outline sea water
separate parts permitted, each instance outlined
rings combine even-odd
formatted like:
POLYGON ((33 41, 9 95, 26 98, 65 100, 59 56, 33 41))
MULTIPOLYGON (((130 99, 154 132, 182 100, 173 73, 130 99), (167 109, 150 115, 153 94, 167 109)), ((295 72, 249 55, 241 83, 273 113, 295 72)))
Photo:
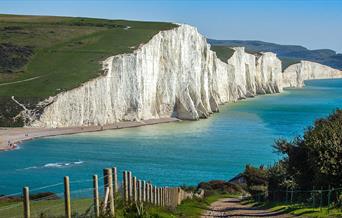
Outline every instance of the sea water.
MULTIPOLYGON (((152 182, 157 185, 169 186, 184 185, 195 185, 202 181, 214 180, 228 180, 244 170, 246 164, 270 166, 281 157, 271 148, 277 138, 290 138, 302 134, 306 127, 313 124, 314 119, 326 116, 331 113, 337 108, 342 108, 342 80, 317 80, 307 81, 304 89, 286 89, 283 93, 279 94, 261 96, 221 106, 220 111, 209 118, 198 121, 187 121, 126 129, 44 138, 23 143, 18 150, 0 153, 0 194, 7 194, 21 191, 22 187, 26 185, 33 189, 40 187, 63 182, 63 176, 69 176, 71 181, 81 181, 79 185, 87 183, 91 187, 91 179, 93 174, 102 175, 102 168, 117 166, 120 180, 122 170, 131 170, 136 177, 152 182)), ((61 191, 61 187, 53 191, 61 191)))

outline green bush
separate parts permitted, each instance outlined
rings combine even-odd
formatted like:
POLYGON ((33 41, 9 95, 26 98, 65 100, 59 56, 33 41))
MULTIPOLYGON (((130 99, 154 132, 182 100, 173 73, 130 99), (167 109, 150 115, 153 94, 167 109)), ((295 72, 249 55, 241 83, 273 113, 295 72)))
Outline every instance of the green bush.
POLYGON ((285 155, 283 160, 271 168, 272 173, 269 179, 274 181, 278 181, 278 187, 284 187, 284 185, 280 183, 276 168, 281 164, 282 171, 283 175, 280 176, 281 180, 289 180, 292 184, 290 185, 303 189, 312 189, 313 186, 320 187, 326 187, 330 186, 335 187, 340 187, 342 183, 342 116, 342 110, 336 110, 335 112, 326 118, 316 120, 313 126, 307 129, 302 137, 299 136, 291 141, 283 139, 277 140, 275 144, 276 150, 285 155))

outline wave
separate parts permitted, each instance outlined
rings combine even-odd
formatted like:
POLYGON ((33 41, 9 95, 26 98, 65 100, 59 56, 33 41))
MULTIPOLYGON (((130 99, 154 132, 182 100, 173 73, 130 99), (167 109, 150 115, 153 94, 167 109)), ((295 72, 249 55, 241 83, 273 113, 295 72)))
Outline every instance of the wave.
POLYGON ((76 165, 80 165, 84 163, 84 161, 82 161, 78 160, 80 161, 70 162, 62 162, 48 163, 41 166, 32 166, 21 169, 17 169, 20 170, 27 170, 36 169, 53 168, 60 168, 71 167, 76 165))

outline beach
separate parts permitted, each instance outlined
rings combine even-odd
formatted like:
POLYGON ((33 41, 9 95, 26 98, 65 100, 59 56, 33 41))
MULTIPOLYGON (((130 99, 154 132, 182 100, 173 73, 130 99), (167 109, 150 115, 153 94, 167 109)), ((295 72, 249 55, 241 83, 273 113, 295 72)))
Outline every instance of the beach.
POLYGON ((148 125, 152 125, 161 123, 176 122, 181 121, 176 118, 160 118, 158 119, 152 119, 140 121, 128 121, 115 123, 110 125, 98 126, 71 127, 61 128, 32 128, 28 127, 8 128, 4 127, 0 128, 0 152, 3 151, 13 150, 18 148, 18 145, 24 141, 31 140, 37 138, 52 136, 72 134, 87 132, 91 132, 108 130, 128 128, 137 127, 148 125))

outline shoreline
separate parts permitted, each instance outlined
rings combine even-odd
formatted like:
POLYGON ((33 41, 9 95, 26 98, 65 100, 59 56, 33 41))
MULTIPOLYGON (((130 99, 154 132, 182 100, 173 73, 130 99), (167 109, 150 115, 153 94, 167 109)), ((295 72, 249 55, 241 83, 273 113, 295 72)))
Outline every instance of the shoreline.
POLYGON ((89 132, 95 132, 99 131, 121 129, 138 127, 157 124, 164 123, 176 122, 180 122, 181 120, 174 118, 161 118, 157 119, 153 119, 138 121, 125 121, 103 126, 91 126, 77 127, 55 128, 27 128, 23 127, 13 128, 0 128, 0 152, 3 152, 18 149, 20 144, 25 141, 32 140, 39 138, 55 136, 75 134, 89 132))

